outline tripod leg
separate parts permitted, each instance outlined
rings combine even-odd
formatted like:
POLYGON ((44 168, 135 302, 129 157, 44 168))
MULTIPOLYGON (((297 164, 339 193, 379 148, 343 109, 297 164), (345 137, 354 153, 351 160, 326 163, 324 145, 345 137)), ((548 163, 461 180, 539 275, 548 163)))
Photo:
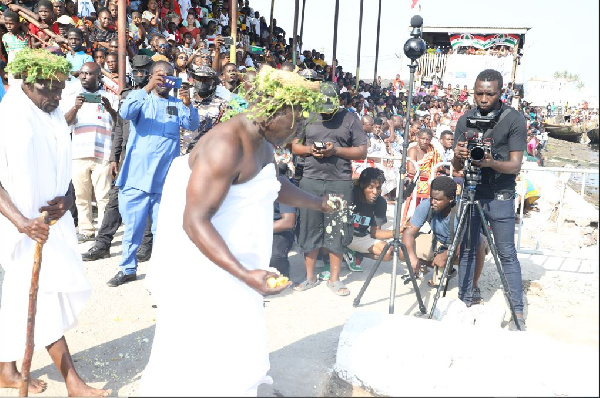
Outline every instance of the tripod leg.
POLYGON ((353 302, 353 307, 357 307, 360 303, 362 297, 371 280, 390 247, 394 242, 394 241, 387 243, 384 247, 378 259, 372 268, 363 285, 357 296, 353 302))
POLYGON ((510 289, 504 270, 499 260, 497 249, 495 245, 491 234, 489 229, 489 225, 486 218, 480 203, 476 202, 477 209, 481 218, 482 222, 482 228, 487 240, 494 259, 495 264, 499 274, 502 284, 503 284, 504 294, 509 304, 510 310, 516 326, 518 330, 521 330, 519 323, 515 320, 517 319, 513 301, 511 296, 510 289))
MULTIPOLYGON (((468 202, 467 204, 468 210, 465 214, 465 225, 462 230, 466 229, 467 238, 466 245, 468 247, 470 247, 472 238, 471 235, 472 208, 472 206, 468 202)), ((453 260, 448 259, 446 262, 450 264, 446 275, 450 274, 454 271, 454 267, 453 260)), ((449 279, 451 278, 446 278, 446 281, 444 285, 443 297, 446 297, 447 291, 449 284, 449 279)), ((459 244, 456 246, 455 251, 460 245, 460 239, 459 244)), ((461 231, 460 236, 463 236, 461 231)), ((454 253, 453 256, 454 259, 454 253)))
POLYGON ((392 266, 391 283, 390 289, 389 306, 389 314, 393 314, 394 312, 395 291, 396 289, 397 269, 398 261, 399 254, 398 249, 399 242, 395 242, 394 246, 392 266))
MULTIPOLYGON (((467 213, 470 209, 470 205, 464 201, 461 201, 461 208, 459 211, 459 221, 456 234, 448 250, 448 257, 443 271, 439 281, 438 287, 434 296, 432 307, 429 314, 429 319, 431 319, 437 304, 441 290, 450 268, 452 267, 453 261, 460 243, 463 234, 465 230, 467 213)), ((446 291, 444 289, 444 297, 446 291)), ((447 289, 447 282, 446 287, 447 289)))
MULTIPOLYGON (((413 270, 411 266, 409 255, 407 249, 405 245, 401 243, 400 247, 402 250, 404 257, 406 261, 407 269, 409 273, 417 299, 419 307, 419 309, 422 314, 426 314, 426 308, 424 304, 416 281, 416 277, 413 270)), ((392 293, 395 298, 395 285, 392 293)), ((389 312, 392 313, 394 312, 389 312)))

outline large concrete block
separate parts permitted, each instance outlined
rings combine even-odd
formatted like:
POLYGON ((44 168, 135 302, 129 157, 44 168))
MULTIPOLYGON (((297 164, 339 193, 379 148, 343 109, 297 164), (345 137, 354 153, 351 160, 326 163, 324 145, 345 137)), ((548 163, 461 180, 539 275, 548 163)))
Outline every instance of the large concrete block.
MULTIPOLYGON (((409 316, 362 312, 356 312, 346 323, 340 337, 334 371, 343 379, 381 395, 406 396, 598 396, 598 350, 571 344, 560 343, 545 336, 530 332, 512 332, 505 329, 480 328, 446 320, 437 321, 409 316)), ((490 311, 497 318, 501 313, 497 308, 490 311)))

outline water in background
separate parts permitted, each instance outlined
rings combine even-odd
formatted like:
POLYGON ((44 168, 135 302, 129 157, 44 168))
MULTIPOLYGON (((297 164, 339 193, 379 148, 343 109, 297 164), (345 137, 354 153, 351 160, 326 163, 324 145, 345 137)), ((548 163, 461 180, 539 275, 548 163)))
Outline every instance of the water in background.
MULTIPOLYGON (((599 188, 599 174, 586 174, 585 190, 590 193, 594 193, 598 194, 599 188)), ((599 145, 590 145, 589 157, 589 161, 594 164, 598 167, 599 159, 599 145)), ((582 174, 575 174, 571 176, 570 180, 578 184, 579 188, 581 185, 582 174)), ((585 168, 595 168, 593 166, 585 168)))

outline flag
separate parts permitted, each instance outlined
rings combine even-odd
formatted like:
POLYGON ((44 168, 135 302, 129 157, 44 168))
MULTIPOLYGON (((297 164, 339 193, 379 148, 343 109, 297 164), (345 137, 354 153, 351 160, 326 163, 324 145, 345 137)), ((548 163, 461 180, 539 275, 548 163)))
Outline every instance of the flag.
POLYGON ((419 0, 412 0, 411 10, 412 9, 413 9, 419 0))

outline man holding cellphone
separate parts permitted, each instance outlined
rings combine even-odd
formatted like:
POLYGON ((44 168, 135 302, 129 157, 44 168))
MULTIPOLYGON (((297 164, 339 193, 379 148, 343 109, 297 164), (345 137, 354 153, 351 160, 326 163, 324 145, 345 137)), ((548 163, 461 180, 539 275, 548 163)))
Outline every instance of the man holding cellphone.
POLYGON ((69 109, 65 114, 65 118, 72 130, 72 179, 75 190, 75 203, 78 214, 78 242, 82 243, 94 239, 96 229, 93 224, 92 209, 92 188, 95 195, 98 208, 98 225, 102 225, 104 211, 108 203, 108 194, 111 186, 110 163, 109 159, 112 145, 112 128, 117 116, 118 100, 114 94, 100 89, 100 66, 93 62, 85 62, 80 70, 78 76, 83 90, 78 94, 66 95, 61 102, 62 109, 69 109))
POLYGON ((198 111, 192 106, 188 86, 178 90, 179 98, 175 98, 169 95, 170 87, 165 84, 165 76, 173 76, 174 68, 167 61, 158 61, 152 65, 150 81, 143 89, 132 91, 122 103, 119 112, 123 119, 131 121, 129 141, 122 167, 115 183, 119 188, 119 208, 125 227, 122 242, 122 258, 119 272, 107 282, 107 286, 114 287, 136 279, 137 263, 136 252, 141 243, 147 217, 150 216, 152 233, 155 233, 157 215, 165 179, 172 160, 180 154, 179 143, 180 128, 192 130, 197 129, 199 125, 198 111))
MULTIPOLYGON (((321 93, 329 98, 325 106, 325 113, 318 115, 316 120, 305 127, 304 136, 292 141, 292 154, 305 157, 304 173, 298 187, 317 196, 328 194, 342 196, 347 202, 347 209, 352 206, 352 194, 353 190, 351 160, 364 159, 367 153, 367 137, 357 116, 338 106, 336 100, 338 93, 337 86, 329 81, 321 85, 321 93)), ((319 285, 319 279, 315 273, 315 266, 319 252, 322 248, 328 253, 330 262, 330 277, 327 285, 336 295, 346 296, 351 293, 339 279, 342 258, 348 244, 352 241, 353 233, 352 218, 347 210, 346 222, 333 226, 335 216, 301 208, 299 214, 299 229, 297 242, 304 253, 307 279, 294 288, 298 291, 303 291, 319 285)))

